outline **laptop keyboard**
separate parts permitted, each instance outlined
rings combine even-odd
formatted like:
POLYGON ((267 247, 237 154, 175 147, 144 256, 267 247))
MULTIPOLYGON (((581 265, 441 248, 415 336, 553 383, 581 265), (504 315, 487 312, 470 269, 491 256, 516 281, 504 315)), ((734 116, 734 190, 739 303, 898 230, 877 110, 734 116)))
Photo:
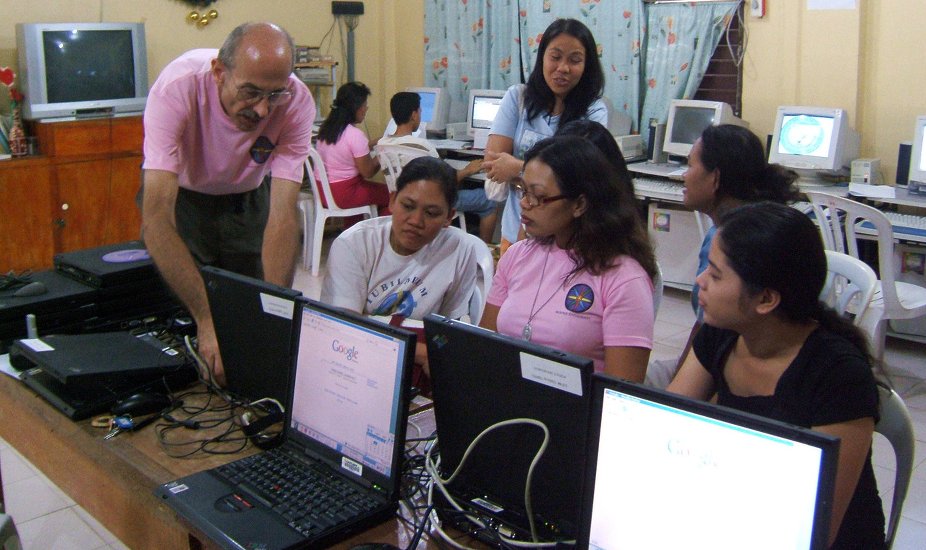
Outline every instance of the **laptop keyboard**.
POLYGON ((302 464, 278 448, 218 467, 216 471, 245 492, 253 496, 282 516, 289 525, 307 537, 312 537, 344 523, 381 505, 381 501, 366 493, 345 479, 339 477, 320 464, 302 464))

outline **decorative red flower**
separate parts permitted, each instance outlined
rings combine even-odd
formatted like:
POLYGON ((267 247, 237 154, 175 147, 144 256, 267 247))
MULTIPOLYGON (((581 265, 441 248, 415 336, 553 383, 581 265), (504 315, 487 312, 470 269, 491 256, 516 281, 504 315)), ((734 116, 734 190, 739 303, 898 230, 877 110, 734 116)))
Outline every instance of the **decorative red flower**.
POLYGON ((630 18, 632 14, 631 11, 627 10, 623 11, 623 18, 628 19, 630 18))
POLYGON ((685 62, 687 63, 683 63, 680 68, 680 71, 684 71, 688 68, 689 64, 689 63, 685 62))
POLYGON ((463 84, 467 84, 469 80, 468 76, 464 75, 461 78, 461 82, 462 80, 463 84))
POLYGON ((448 59, 446 56, 441 58, 440 64, 442 67, 447 68, 448 66, 448 59))
POLYGON ((519 15, 522 19, 523 18, 527 16, 527 10, 521 10, 519 11, 519 15))
POLYGON ((0 67, 0 82, 8 87, 12 85, 15 80, 16 76, 12 69, 8 67, 0 67))
POLYGON ((10 96, 13 101, 18 103, 19 102, 23 101, 24 97, 24 96, 20 91, 15 88, 10 88, 10 96))
POLYGON ((424 36, 424 43, 427 44, 429 43, 429 38, 428 36, 424 36))
POLYGON ((676 34, 671 32, 668 35, 668 44, 671 45, 675 43, 677 39, 676 34))
POLYGON ((656 86, 657 81, 653 78, 652 78, 648 80, 648 84, 649 88, 654 89, 656 86))

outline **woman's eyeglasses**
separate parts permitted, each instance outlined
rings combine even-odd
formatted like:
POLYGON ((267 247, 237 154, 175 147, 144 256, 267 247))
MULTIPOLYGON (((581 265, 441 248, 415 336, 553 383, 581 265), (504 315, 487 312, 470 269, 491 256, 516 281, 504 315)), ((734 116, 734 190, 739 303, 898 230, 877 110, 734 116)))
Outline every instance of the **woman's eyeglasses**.
POLYGON ((530 207, 533 208, 548 204, 560 200, 568 198, 565 194, 561 194, 549 197, 539 197, 527 190, 526 185, 523 179, 519 177, 512 181, 513 188, 519 201, 524 202, 530 207))

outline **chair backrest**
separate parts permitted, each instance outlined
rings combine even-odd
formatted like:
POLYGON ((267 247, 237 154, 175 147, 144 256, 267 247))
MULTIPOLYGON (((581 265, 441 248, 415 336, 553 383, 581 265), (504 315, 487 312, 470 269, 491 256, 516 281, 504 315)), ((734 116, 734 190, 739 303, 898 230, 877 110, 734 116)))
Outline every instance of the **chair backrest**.
POLYGON ((660 307, 664 292, 664 280, 663 273, 660 266, 657 261, 656 267, 657 272, 653 282, 654 286, 653 296, 654 314, 658 314, 659 307, 660 307))
POLYGON ((403 141, 399 138, 400 142, 395 143, 376 145, 374 149, 384 170, 384 176, 390 192, 396 192, 396 182, 404 166, 413 159, 424 156, 431 156, 431 151, 419 143, 411 140, 403 141))
POLYGON ((476 283, 470 299, 470 304, 469 311, 471 324, 478 325, 485 307, 485 302, 491 287, 494 274, 495 263, 491 251, 486 244, 479 237, 464 232, 468 241, 473 248, 477 263, 476 283))
POLYGON ((873 269, 862 261, 849 255, 831 250, 826 250, 827 265, 828 271, 826 282, 820 296, 821 300, 842 315, 854 314, 854 324, 858 327, 877 289, 878 279, 873 269))
POLYGON ((895 481, 893 494, 886 532, 886 542, 889 549, 892 545, 895 537, 903 506, 908 490, 914 464, 915 446, 915 436, 911 416, 904 402, 896 392, 886 386, 879 384, 880 412, 880 418, 875 427, 875 431, 883 435, 890 443, 895 455, 895 481))
POLYGON ((337 210, 341 209, 336 203, 332 194, 330 184, 324 163, 319 153, 314 147, 310 147, 308 157, 306 161, 306 170, 312 185, 313 194, 315 207, 318 212, 324 209, 331 210, 337 210), (324 205, 321 198, 324 197, 324 205))
POLYGON ((894 250, 893 230, 890 222, 884 214, 875 208, 865 205, 853 200, 822 192, 807 191, 806 194, 810 200, 826 249, 846 253, 855 258, 859 258, 857 239, 857 225, 862 222, 868 222, 877 233, 878 251, 878 270, 880 277, 885 309, 895 309, 899 303, 897 292, 893 254, 894 250))

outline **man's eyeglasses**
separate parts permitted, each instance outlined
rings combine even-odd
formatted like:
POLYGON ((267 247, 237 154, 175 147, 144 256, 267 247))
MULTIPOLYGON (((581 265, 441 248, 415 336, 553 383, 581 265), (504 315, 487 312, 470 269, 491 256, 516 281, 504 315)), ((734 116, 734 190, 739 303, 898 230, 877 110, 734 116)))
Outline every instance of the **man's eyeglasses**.
POLYGON ((518 200, 525 203, 532 208, 551 203, 560 200, 568 198, 567 196, 562 194, 549 197, 539 197, 529 192, 526 188, 524 181, 520 178, 516 178, 512 183, 518 200))
POLYGON ((246 84, 244 85, 236 85, 236 99, 250 106, 259 103, 265 96, 268 100, 268 103, 272 106, 282 105, 291 100, 293 93, 288 90, 283 90, 265 91, 246 84))

